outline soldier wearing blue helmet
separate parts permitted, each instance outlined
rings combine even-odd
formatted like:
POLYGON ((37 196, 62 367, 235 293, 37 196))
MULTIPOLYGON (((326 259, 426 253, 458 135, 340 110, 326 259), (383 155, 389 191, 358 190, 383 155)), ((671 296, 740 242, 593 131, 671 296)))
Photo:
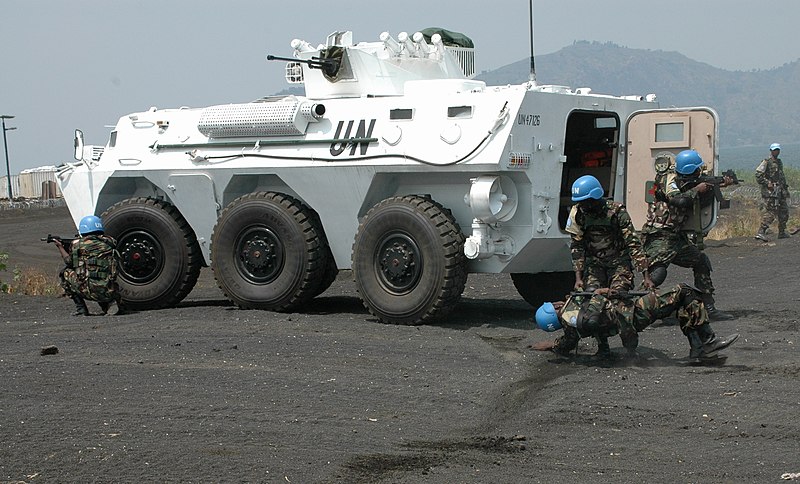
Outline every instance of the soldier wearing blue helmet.
POLYGON ((711 263, 698 241, 704 235, 688 228, 698 206, 702 207, 713 202, 713 187, 707 183, 698 183, 690 189, 681 189, 692 184, 684 184, 700 176, 705 164, 696 150, 684 150, 672 159, 660 164, 662 168, 657 172, 654 187, 654 201, 649 204, 647 219, 641 230, 645 250, 650 262, 650 273, 654 284, 659 285, 666 279, 668 266, 672 264, 693 269, 694 285, 703 295, 703 300, 712 321, 733 319, 732 315, 716 308, 714 297, 715 290, 711 277, 711 263))
POLYGON ((633 266, 643 274, 645 287, 653 287, 648 272, 648 261, 639 238, 624 205, 604 198, 604 191, 598 179, 590 175, 584 175, 573 182, 571 194, 571 199, 575 203, 571 209, 565 229, 571 236, 570 246, 575 277, 574 289, 610 287, 617 290, 630 290, 633 286, 633 266))
POLYGON ((637 356, 638 333, 654 322, 673 313, 677 314, 682 333, 687 337, 690 345, 689 362, 693 364, 715 363, 719 357, 717 353, 737 340, 740 335, 734 334, 722 339, 716 336, 709 323, 706 308, 702 301, 702 293, 684 283, 648 293, 636 297, 629 297, 607 288, 599 289, 589 296, 569 296, 565 302, 545 303, 535 313, 536 325, 549 332, 563 328, 563 333, 553 341, 541 341, 530 346, 537 350, 550 350, 565 357, 577 349, 580 338, 594 337, 598 344, 597 357, 608 358, 612 356, 607 338, 618 333, 629 356, 637 356))
POLYGON ((766 233, 770 225, 777 219, 778 223, 778 238, 786 238, 790 237, 786 227, 789 216, 788 203, 789 191, 780 156, 781 145, 773 142, 770 146, 770 157, 763 160, 756 169, 755 178, 761 189, 762 202, 760 206, 761 216, 761 223, 755 238, 767 242, 766 233))
POLYGON ((98 302, 103 314, 107 314, 113 302, 117 305, 116 314, 122 314, 124 310, 120 304, 121 299, 116 280, 118 254, 116 248, 116 242, 112 237, 105 235, 102 220, 93 214, 82 218, 78 224, 79 236, 66 248, 60 239, 53 240, 65 263, 65 267, 59 274, 61 285, 67 295, 71 297, 76 307, 75 316, 90 316, 86 303, 86 299, 98 302))

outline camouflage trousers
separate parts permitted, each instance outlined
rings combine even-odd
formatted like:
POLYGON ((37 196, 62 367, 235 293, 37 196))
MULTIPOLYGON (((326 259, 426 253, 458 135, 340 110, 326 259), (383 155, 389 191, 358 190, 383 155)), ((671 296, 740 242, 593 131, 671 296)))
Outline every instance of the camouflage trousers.
POLYGON ((697 328, 708 322, 708 314, 699 292, 683 284, 679 284, 638 298, 634 302, 632 314, 630 318, 635 329, 640 332, 655 321, 667 317, 675 311, 677 316, 681 330, 685 335, 689 331, 697 328))
MULTIPOLYGON (((584 317, 591 313, 601 312, 602 316, 595 337, 606 338, 619 334, 625 348, 635 349, 638 345, 638 334, 655 321, 676 313, 681 330, 685 335, 689 331, 697 328, 708 322, 708 314, 699 292, 683 284, 680 284, 636 298, 632 301, 612 300, 596 295, 583 305, 584 317)), ((556 338, 553 349, 560 354, 566 354, 575 349, 581 337, 576 328, 566 325, 562 335, 556 338)))
MULTIPOLYGON (((581 318, 587 318, 593 315, 599 315, 597 327, 592 335, 596 338, 607 338, 619 334, 624 347, 635 349, 638 345, 638 333, 631 316, 630 301, 613 300, 600 295, 595 295, 581 304, 581 318)), ((575 349, 581 337, 576 327, 564 325, 562 335, 556 338, 554 345, 554 349, 557 353, 566 354, 575 349)))
POLYGON ((609 288, 621 291, 632 290, 634 282, 634 275, 631 260, 626 257, 615 257, 606 259, 602 259, 595 257, 587 257, 583 273, 584 286, 586 289, 609 288))
POLYGON ((114 280, 100 280, 79 277, 74 269, 68 267, 59 272, 60 284, 66 294, 71 297, 76 296, 86 299, 99 302, 113 302, 119 300, 119 294, 117 282, 114 280))
POLYGON ((787 199, 783 197, 778 198, 775 197, 763 198, 760 205, 761 219, 761 226, 766 229, 768 227, 777 219, 779 232, 785 232, 789 216, 789 212, 787 199))
POLYGON ((687 232, 669 230, 665 229, 643 234, 643 243, 645 251, 649 260, 651 272, 654 266, 661 265, 667 267, 671 264, 686 268, 692 268, 694 277, 694 286, 703 293, 713 295, 715 290, 710 274, 712 269, 709 259, 697 245, 689 239, 687 232))

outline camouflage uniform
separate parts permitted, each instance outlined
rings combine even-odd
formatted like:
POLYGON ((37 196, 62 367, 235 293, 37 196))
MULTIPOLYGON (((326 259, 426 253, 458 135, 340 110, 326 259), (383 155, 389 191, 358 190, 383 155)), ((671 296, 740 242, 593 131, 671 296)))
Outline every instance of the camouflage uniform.
POLYGON ((715 291, 710 273, 712 269, 710 261, 695 241, 698 234, 692 231, 684 230, 684 225, 694 213, 696 204, 702 195, 693 190, 680 191, 674 167, 664 172, 657 174, 655 182, 655 200, 649 204, 647 220, 641 231, 645 250, 650 263, 650 273, 657 285, 664 281, 655 269, 658 265, 664 269, 663 277, 666 277, 666 268, 672 264, 693 269, 695 287, 712 298, 715 291))
POLYGON ((621 299, 622 305, 604 296, 595 294, 588 299, 577 297, 570 298, 560 312, 564 333, 554 341, 553 351, 565 355, 576 348, 581 337, 592 336, 598 339, 599 346, 605 338, 619 333, 624 347, 630 351, 635 351, 638 345, 638 334, 655 321, 676 312, 682 333, 692 342, 693 335, 698 332, 713 339, 713 334, 708 325, 708 314, 698 291, 682 283, 631 300, 621 299))
POLYGON ((571 236, 571 253, 574 271, 583 275, 585 287, 593 289, 607 287, 621 291, 630 290, 633 286, 634 275, 631 266, 635 264, 638 271, 643 272, 648 268, 647 258, 628 213, 622 204, 609 200, 601 200, 597 211, 585 211, 579 203, 572 207, 565 229, 571 236))
POLYGON ((119 294, 116 280, 117 272, 117 260, 116 241, 110 236, 100 234, 82 236, 74 241, 71 245, 68 257, 63 258, 66 266, 60 273, 61 285, 68 296, 87 299, 103 303, 119 302, 119 294))
POLYGON ((759 234, 764 236, 769 226, 777 217, 779 236, 787 237, 786 227, 789 216, 788 203, 789 193, 781 159, 770 157, 762 161, 755 170, 755 177, 761 189, 762 202, 760 208, 762 216, 759 234), (768 187, 770 181, 774 187, 771 191, 768 187))

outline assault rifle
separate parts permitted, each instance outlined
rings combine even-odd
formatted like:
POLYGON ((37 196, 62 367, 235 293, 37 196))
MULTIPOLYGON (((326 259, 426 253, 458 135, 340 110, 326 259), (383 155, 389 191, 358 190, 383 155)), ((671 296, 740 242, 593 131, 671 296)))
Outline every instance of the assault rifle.
POLYGON ((731 168, 722 173, 722 176, 702 175, 695 177, 691 175, 687 177, 678 176, 679 188, 681 192, 685 192, 693 188, 702 183, 712 184, 714 197, 720 204, 721 209, 730 208, 730 200, 724 198, 721 189, 722 185, 738 185, 739 181, 735 172, 731 168), (731 182, 726 184, 726 178, 731 182))
POLYGON ((52 243, 57 240, 57 241, 61 242, 66 251, 69 252, 72 244, 76 238, 74 237, 63 237, 55 235, 49 234, 48 233, 47 237, 43 237, 39 240, 49 243, 52 243))
MULTIPOLYGON (((651 293, 651 291, 620 291, 612 290, 602 296, 611 299, 631 299, 635 297, 643 296, 651 293)), ((590 297, 595 295, 595 292, 591 291, 574 291, 569 294, 572 296, 585 296, 590 297)))

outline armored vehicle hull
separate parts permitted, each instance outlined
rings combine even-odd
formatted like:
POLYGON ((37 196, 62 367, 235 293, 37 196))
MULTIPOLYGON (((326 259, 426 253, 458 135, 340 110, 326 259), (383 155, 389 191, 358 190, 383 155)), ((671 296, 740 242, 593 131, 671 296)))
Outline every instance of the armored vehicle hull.
MULTIPOLYGON (((597 95, 586 89, 527 84, 491 87, 469 78, 470 47, 444 46, 440 36, 382 36, 380 42, 353 44, 350 32, 336 32, 317 49, 302 41, 293 41, 295 62, 287 63, 287 80, 305 83, 306 95, 263 98, 253 102, 194 109, 153 109, 120 117, 105 148, 83 147, 81 135, 76 141, 79 162, 61 168, 59 184, 75 221, 87 214, 102 215, 108 233, 117 238, 122 259, 120 281, 124 300, 135 309, 150 309, 174 305, 190 292, 202 267, 210 266, 224 294, 241 307, 293 312, 331 285, 339 269, 351 269, 363 304, 381 321, 416 325, 442 316, 458 301, 469 273, 510 273, 519 293, 530 303, 562 297, 573 282, 568 235, 563 230, 569 207, 569 186, 577 177, 590 172, 600 179, 608 196, 643 208, 631 211, 639 225, 645 212, 644 182, 651 177, 656 154, 693 147, 716 161, 716 113, 706 108, 659 110, 654 97, 597 95), (667 138, 658 136, 661 124, 672 130, 667 138), (638 128, 641 139, 628 139, 638 128)), ((717 213, 712 209, 704 219, 711 226, 717 213)))

